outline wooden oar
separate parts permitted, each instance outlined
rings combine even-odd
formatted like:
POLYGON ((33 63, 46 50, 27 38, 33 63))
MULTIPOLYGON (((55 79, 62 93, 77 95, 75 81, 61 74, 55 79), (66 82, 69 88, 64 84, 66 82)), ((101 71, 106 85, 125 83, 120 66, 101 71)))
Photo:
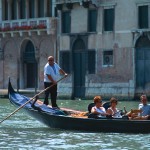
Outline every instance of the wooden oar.
POLYGON ((25 103, 22 105, 17 109, 5 118, 1 121, 0 122, 1 123, 12 116, 14 114, 17 112, 27 104, 41 94, 49 89, 53 86, 57 84, 59 82, 65 78, 67 77, 65 75, 64 77, 60 79, 54 84, 53 84, 45 89, 39 93, 35 95, 35 96, 30 99, 25 103))

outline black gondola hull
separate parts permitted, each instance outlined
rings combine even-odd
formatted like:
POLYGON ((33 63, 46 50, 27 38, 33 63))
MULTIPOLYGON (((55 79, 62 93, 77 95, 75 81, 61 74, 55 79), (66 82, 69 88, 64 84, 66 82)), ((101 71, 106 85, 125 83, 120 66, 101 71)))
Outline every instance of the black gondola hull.
POLYGON ((31 116, 44 124, 49 127, 54 128, 69 130, 87 131, 90 132, 107 132, 126 133, 150 133, 150 122, 149 120, 139 121, 135 120, 129 121, 131 120, 115 119, 103 119, 85 118, 76 118, 68 116, 63 116, 51 115, 43 112, 39 112, 35 110, 26 110, 29 115, 31 116))
MULTIPOLYGON (((44 124, 49 127, 53 128, 69 130, 85 131, 90 132, 107 132, 126 133, 150 133, 150 120, 136 120, 116 119, 111 119, 103 118, 99 119, 89 118, 78 118, 66 115, 64 115, 58 110, 54 110, 42 104, 43 105, 36 105, 41 108, 39 109, 41 110, 37 110, 32 107, 31 108, 32 103, 28 103, 23 109, 31 116, 44 124)), ((29 100, 29 98, 14 91, 11 85, 11 83, 9 83, 8 91, 9 97, 10 102, 17 106, 22 106, 25 102, 29 100)))

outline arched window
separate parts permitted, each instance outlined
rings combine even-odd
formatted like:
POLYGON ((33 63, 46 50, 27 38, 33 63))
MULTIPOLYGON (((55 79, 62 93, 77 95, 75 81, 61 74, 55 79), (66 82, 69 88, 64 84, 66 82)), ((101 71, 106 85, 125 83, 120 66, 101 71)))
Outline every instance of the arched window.
POLYGON ((24 62, 29 63, 34 63, 36 61, 35 56, 34 46, 33 45, 31 41, 28 41, 26 45, 24 54, 23 59, 24 57, 24 62))
POLYGON ((82 39, 80 39, 80 38, 76 40, 73 46, 73 50, 78 50, 85 49, 85 45, 82 39))
POLYGON ((25 86, 27 88, 33 88, 37 87, 37 81, 38 73, 37 68, 38 70, 37 66, 37 62, 35 56, 35 51, 33 43, 30 41, 29 40, 26 44, 24 53, 23 54, 23 60, 24 66, 23 71, 24 69, 25 86))
POLYGON ((137 41, 135 48, 136 46, 136 48, 145 47, 150 47, 150 41, 147 36, 141 36, 137 41))

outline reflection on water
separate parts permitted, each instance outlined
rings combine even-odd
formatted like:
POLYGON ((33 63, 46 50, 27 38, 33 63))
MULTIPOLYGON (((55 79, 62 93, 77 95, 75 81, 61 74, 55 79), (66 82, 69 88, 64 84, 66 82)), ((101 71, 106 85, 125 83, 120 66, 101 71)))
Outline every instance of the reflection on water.
MULTIPOLYGON (((1 124, 0 125, 0 149, 21 150, 65 150, 63 149, 70 150, 89 150, 87 149, 98 150, 104 149, 111 150, 129 150, 142 149, 146 150, 150 149, 150 134, 131 134, 109 133, 91 133, 76 131, 70 131, 54 129, 51 129, 40 123, 27 115, 21 110, 15 114, 1 124)), ((8 100, 4 100, 0 99, 0 121, 16 109, 15 107, 8 102, 8 100)), ((86 106, 88 105, 89 101, 73 101, 58 101, 59 106, 68 107, 74 108, 79 110, 83 109, 86 110, 86 106)), ((123 108, 124 105, 126 105, 127 109, 130 110, 130 108, 136 108, 139 102, 120 102, 118 106, 119 108, 123 108)))

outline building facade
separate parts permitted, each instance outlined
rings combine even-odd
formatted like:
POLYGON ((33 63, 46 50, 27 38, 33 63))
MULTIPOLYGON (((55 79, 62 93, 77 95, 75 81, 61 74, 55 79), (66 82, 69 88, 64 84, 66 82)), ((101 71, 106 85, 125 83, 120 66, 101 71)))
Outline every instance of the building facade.
POLYGON ((0 62, 0 88, 7 88, 8 81, 8 77, 11 77, 12 82, 15 88, 20 89, 27 89, 31 88, 39 89, 43 89, 43 69, 49 55, 53 55, 57 58, 56 46, 57 32, 57 18, 54 17, 54 13, 52 5, 54 3, 50 0, 0 0, 0 57, 1 55, 0 62))
POLYGON ((150 94, 150 77, 149 79, 150 65, 150 4, 149 0, 76 0, 0 0, 0 57, 0 88, 7 88, 8 80, 9 75, 12 79, 13 84, 17 89, 32 88, 43 89, 43 68, 47 60, 47 56, 53 55, 63 69, 70 75, 59 84, 59 95, 64 97, 79 98, 88 98, 97 95, 101 95, 106 98, 113 96, 129 99, 132 99, 142 93, 150 94))
POLYGON ((58 18, 60 18, 59 29, 58 33, 59 43, 58 45, 59 49, 60 61, 64 68, 66 70, 71 74, 70 81, 67 86, 64 85, 68 90, 72 98, 79 97, 83 98, 86 97, 91 97, 94 95, 101 95, 104 97, 116 96, 128 99, 132 99, 144 92, 150 96, 150 80, 149 76, 150 66, 150 17, 150 2, 147 0, 85 0, 64 0, 66 1, 56 0, 56 6, 58 14, 58 18))

